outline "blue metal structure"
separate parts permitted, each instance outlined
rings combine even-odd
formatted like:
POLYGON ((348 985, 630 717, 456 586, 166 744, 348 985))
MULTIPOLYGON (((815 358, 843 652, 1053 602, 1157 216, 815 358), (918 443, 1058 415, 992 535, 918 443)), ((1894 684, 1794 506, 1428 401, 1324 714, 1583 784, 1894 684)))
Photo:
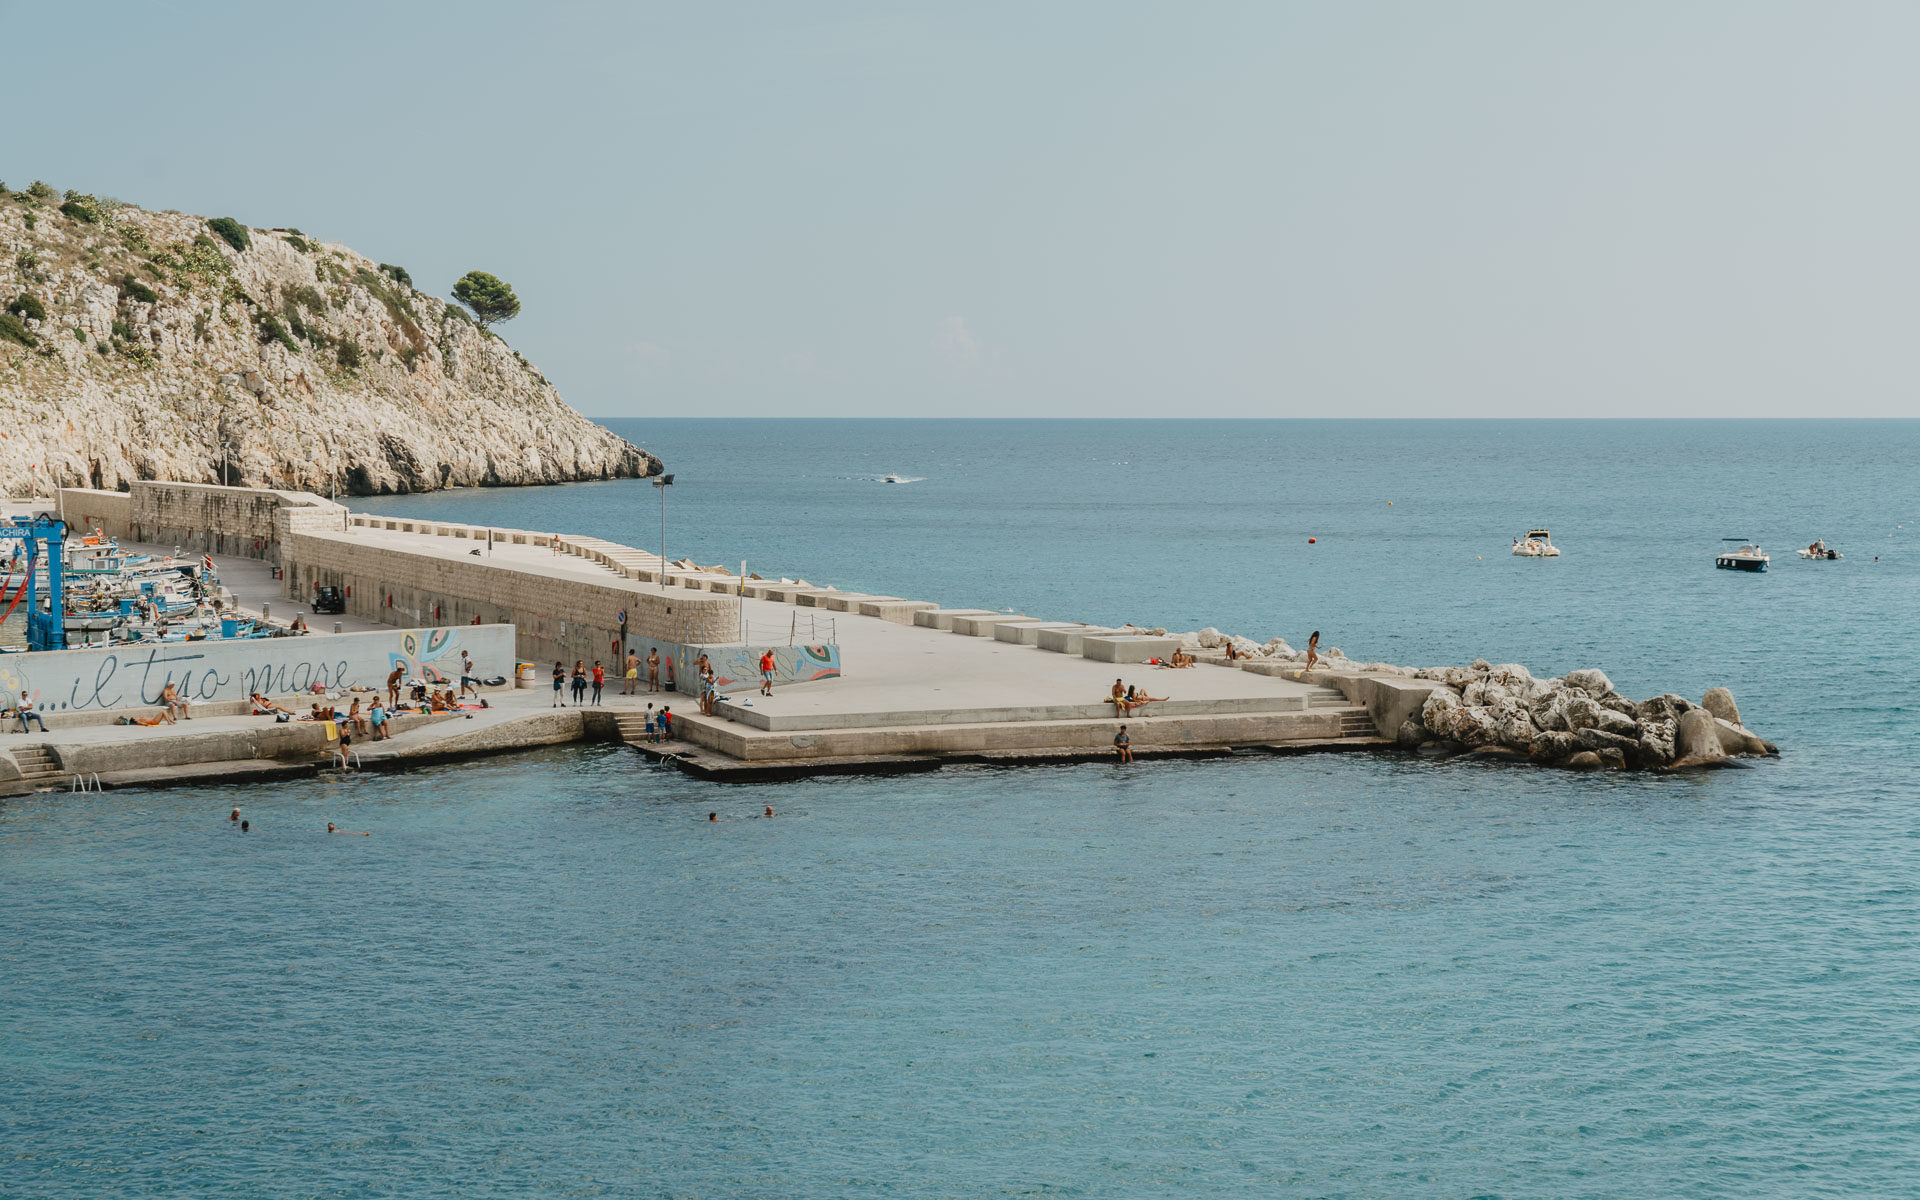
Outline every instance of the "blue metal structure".
POLYGON ((27 649, 31 651, 66 649, 63 581, 65 522, 49 518, 16 517, 10 523, 0 524, 0 540, 24 542, 27 577, 27 649), (37 586, 38 560, 43 551, 47 557, 47 606, 43 613, 37 586))

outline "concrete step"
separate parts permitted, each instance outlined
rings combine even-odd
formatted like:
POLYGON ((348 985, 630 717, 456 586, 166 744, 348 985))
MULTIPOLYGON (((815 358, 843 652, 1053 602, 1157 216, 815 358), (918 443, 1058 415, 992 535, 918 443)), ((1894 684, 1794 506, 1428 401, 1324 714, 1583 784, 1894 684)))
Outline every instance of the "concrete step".
MULTIPOLYGON (((1073 705, 1050 705, 854 712, 778 712, 766 707, 735 705, 722 698, 714 715, 754 729, 778 733, 855 728, 869 729, 903 726, 1015 723, 1057 721, 1117 719, 1113 704, 1098 701, 1073 705)), ((1145 705, 1126 718, 1296 713, 1308 711, 1307 696, 1287 695, 1196 700, 1172 699, 1145 705)))

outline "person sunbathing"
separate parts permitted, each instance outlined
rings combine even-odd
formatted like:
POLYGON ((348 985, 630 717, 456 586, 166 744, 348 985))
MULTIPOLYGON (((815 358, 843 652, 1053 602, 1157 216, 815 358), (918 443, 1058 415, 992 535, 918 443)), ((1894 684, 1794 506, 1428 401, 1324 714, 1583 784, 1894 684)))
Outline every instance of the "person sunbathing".
POLYGON ((1147 693, 1146 689, 1142 687, 1134 691, 1131 698, 1129 711, 1134 708, 1138 708, 1150 703, 1165 702, 1169 697, 1153 697, 1147 693))
POLYGON ((253 708, 253 715, 294 714, 294 710, 280 705, 265 695, 256 691, 250 694, 250 698, 253 708))
POLYGON ((128 719, 129 724, 149 727, 176 723, 169 710, 161 709, 151 716, 147 717, 133 717, 128 719))
POLYGON ((452 711, 453 707, 448 704, 445 694, 437 692, 432 695, 430 706, 432 711, 437 713, 452 711))

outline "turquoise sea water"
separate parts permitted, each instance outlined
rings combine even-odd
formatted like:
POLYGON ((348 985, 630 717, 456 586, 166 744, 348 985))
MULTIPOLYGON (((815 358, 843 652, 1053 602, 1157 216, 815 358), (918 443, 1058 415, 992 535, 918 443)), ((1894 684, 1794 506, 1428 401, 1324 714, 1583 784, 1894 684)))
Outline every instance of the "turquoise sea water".
MULTIPOLYGON (((38 797, 0 806, 0 1191, 8 1195, 1343 1196, 1899 1195, 1916 1190, 1920 1147, 1920 805, 1911 682, 1920 660, 1913 613, 1920 423, 924 423, 667 421, 620 428, 669 461, 669 552, 858 588, 1063 617, 1280 634, 1405 663, 1517 658, 1541 673, 1598 664, 1632 695, 1726 684, 1785 757, 1749 769, 1688 777, 1602 776, 1358 756, 942 773, 758 787, 706 786, 601 746, 546 751, 406 774, 279 786, 38 797), (1761 577, 1712 570, 1720 536, 1759 537, 1776 557, 1761 577), (1534 523, 1553 528, 1562 560, 1513 560, 1509 541, 1534 523), (1805 564, 1790 552, 1821 535, 1849 557, 1805 564), (238 802, 257 830, 225 828, 238 802), (328 819, 373 838, 327 837, 328 819)), ((589 532, 651 546, 659 500, 644 483, 394 498, 367 507, 589 532)))

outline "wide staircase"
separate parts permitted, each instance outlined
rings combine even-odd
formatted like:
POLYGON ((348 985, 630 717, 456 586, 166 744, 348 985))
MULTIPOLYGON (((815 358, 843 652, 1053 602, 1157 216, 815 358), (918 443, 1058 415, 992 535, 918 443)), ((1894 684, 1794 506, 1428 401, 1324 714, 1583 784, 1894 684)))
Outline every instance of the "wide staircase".
POLYGON ((35 791, 46 791, 57 787, 62 781, 64 773, 49 751, 44 746, 30 745, 11 750, 12 756, 21 773, 21 782, 35 791))

